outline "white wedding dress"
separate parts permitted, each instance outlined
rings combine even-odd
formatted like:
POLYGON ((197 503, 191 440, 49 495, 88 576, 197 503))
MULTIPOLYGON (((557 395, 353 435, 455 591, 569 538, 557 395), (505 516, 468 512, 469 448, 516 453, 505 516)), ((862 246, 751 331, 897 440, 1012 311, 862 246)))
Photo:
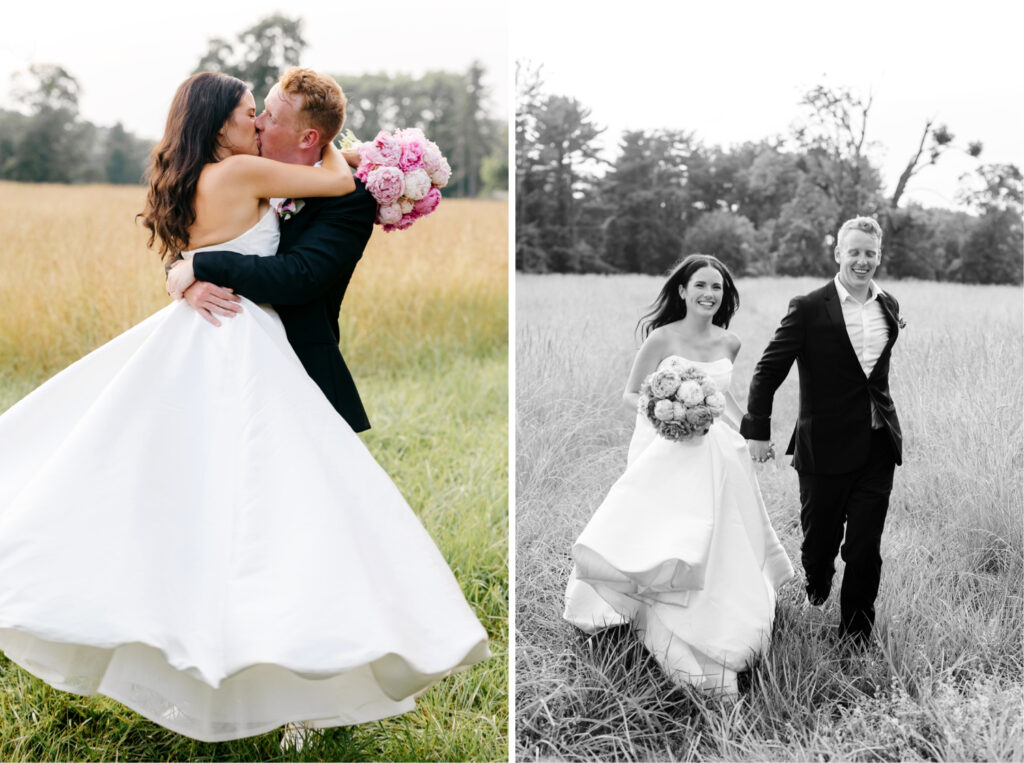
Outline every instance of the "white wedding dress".
MULTIPOLYGON (((411 710, 416 696, 441 678, 489 657, 487 639, 444 559, 391 480, 306 373, 289 344, 277 313, 243 298, 242 313, 214 328, 182 301, 168 306, 59 373, 0 416, 0 648, 12 661, 61 690, 110 696, 164 727, 206 742, 253 736, 293 721, 321 727, 362 723, 411 710)), ((213 248, 273 256, 279 239, 277 215, 271 210, 246 234, 213 248)))
MULTIPOLYGON (((627 467, 571 548, 575 563, 567 588, 564 618, 588 633, 630 622, 672 681, 730 695, 737 691, 737 674, 769 645, 778 587, 793 576, 792 566, 769 521, 744 438, 717 419, 706 436, 676 443, 658 436, 647 418, 639 415, 629 449, 627 467)), ((733 365, 727 357, 708 363, 676 358, 708 374, 721 390, 729 389, 733 365)))

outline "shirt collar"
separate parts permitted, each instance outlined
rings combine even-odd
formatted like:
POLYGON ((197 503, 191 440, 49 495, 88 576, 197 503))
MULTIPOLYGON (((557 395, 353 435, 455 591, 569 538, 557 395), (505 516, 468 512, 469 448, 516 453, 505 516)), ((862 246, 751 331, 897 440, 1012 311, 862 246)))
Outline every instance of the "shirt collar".
MULTIPOLYGON (((835 284, 840 302, 845 302, 848 298, 852 298, 848 290, 845 288, 837 274, 834 279, 835 284)), ((868 298, 864 304, 866 304, 876 299, 880 295, 884 293, 873 279, 869 285, 869 293, 868 298)))

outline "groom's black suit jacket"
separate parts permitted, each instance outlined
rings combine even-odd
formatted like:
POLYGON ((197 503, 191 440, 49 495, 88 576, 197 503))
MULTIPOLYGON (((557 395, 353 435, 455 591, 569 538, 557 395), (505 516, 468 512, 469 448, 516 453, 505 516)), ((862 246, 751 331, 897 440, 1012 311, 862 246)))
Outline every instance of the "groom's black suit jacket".
POLYGON ((360 180, 356 179, 356 191, 342 197, 306 198, 302 210, 281 222, 281 236, 277 255, 272 257, 246 256, 224 251, 199 252, 194 255, 193 266, 195 278, 229 288, 253 301, 272 304, 280 316, 291 344, 310 377, 315 381, 338 412, 356 432, 369 429, 370 425, 352 377, 339 349, 340 332, 338 322, 340 307, 354 270, 371 235, 377 208, 376 202, 360 180))
POLYGON ((788 311, 757 365, 751 381, 746 414, 741 423, 741 433, 747 440, 769 440, 773 396, 788 374, 795 359, 799 370, 800 405, 796 425, 786 452, 794 455, 793 466, 803 474, 842 474, 859 469, 867 462, 871 443, 871 402, 878 409, 890 438, 896 463, 902 463, 902 433, 889 388, 890 353, 899 333, 899 306, 895 298, 883 291, 878 298, 889 326, 888 340, 870 375, 866 376, 850 341, 835 283, 831 281, 823 287, 791 301, 788 311))

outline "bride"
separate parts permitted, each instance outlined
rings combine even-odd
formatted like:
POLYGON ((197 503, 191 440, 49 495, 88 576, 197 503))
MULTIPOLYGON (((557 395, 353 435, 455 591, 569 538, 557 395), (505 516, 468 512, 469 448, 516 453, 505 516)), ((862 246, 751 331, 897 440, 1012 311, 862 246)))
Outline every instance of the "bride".
POLYGON ((725 416, 733 428, 715 420, 706 435, 676 442, 660 437, 645 415, 638 413, 625 470, 573 545, 574 567, 567 586, 564 619, 589 633, 628 622, 673 682, 729 695, 737 692, 737 674, 767 647, 773 622, 777 589, 793 575, 793 568, 769 521, 743 437, 736 430, 743 413, 728 390, 740 341, 727 327, 740 302, 729 270, 715 257, 693 254, 682 261, 669 276, 643 326, 644 341, 633 364, 623 401, 636 412, 642 383, 649 374, 668 367, 694 368, 708 375, 725 395, 725 416))
MULTIPOLYGON (((274 310, 243 300, 244 310, 218 329, 182 300, 166 307, 53 377, 0 417, 0 648, 12 661, 61 690, 107 695, 171 730, 204 741, 235 740, 294 722, 317 728, 366 722, 412 710, 415 697, 445 676, 488 657, 487 638, 442 556, 395 486, 302 367, 274 310)), ((278 246, 278 218, 266 198, 341 195, 356 188, 343 156, 327 141, 320 170, 258 157, 254 98, 241 81, 223 74, 199 73, 181 84, 171 108, 144 219, 168 256, 211 248, 272 257, 278 246)))

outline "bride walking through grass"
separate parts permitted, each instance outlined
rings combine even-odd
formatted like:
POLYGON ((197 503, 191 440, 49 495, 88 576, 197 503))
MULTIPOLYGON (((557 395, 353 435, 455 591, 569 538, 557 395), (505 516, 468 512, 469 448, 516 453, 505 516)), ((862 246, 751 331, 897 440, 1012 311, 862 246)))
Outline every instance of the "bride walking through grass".
POLYGON ((672 271, 643 325, 644 342, 634 361, 623 400, 637 415, 626 467, 571 549, 575 564, 566 591, 565 619, 590 634, 615 625, 629 624, 672 681, 734 696, 738 690, 737 675, 768 647, 775 613, 776 590, 793 575, 793 568, 770 523, 745 444, 737 429, 743 414, 729 391, 740 339, 727 329, 740 299, 729 270, 715 257, 691 254, 672 271))

